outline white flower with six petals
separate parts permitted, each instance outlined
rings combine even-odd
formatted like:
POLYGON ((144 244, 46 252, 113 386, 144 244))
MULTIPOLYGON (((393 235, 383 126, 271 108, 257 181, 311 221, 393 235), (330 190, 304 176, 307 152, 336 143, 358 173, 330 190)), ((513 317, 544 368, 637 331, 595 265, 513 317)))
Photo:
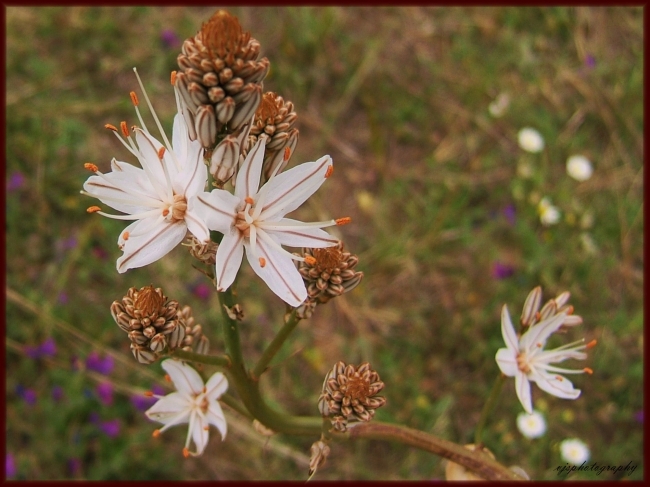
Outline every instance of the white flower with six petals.
POLYGON ((263 186, 259 188, 265 149, 265 142, 263 136, 249 152, 237 174, 234 193, 219 189, 199 194, 190 201, 189 208, 201 216, 211 230, 219 231, 224 235, 216 253, 216 269, 217 291, 224 291, 232 284, 241 265, 245 248, 248 261, 256 274, 264 280, 271 290, 291 306, 298 307, 308 296, 303 280, 292 260, 305 260, 289 253, 282 246, 319 248, 337 245, 338 240, 324 231, 323 227, 346 224, 349 218, 319 222, 305 223, 283 217, 288 213, 296 209, 318 189, 333 170, 332 159, 327 155, 314 162, 304 163, 278 175, 273 174, 263 186))
POLYGON ((117 260, 117 269, 121 274, 129 269, 145 266, 163 257, 184 239, 188 230, 200 241, 209 240, 209 231, 203 221, 188 206, 189 199, 204 190, 207 179, 207 169, 202 160, 202 148, 199 142, 190 140, 187 126, 178 103, 178 93, 176 89, 178 113, 174 118, 172 144, 168 141, 138 76, 138 81, 164 141, 164 145, 150 134, 137 108, 138 103, 135 93, 131 94, 142 127, 134 127, 135 141, 123 121, 121 131, 127 142, 120 137, 116 128, 108 125, 124 145, 139 161, 141 168, 113 159, 111 163, 112 172, 103 175, 94 164, 86 164, 86 168, 96 173, 84 183, 82 194, 97 198, 105 204, 127 215, 111 215, 103 212, 96 206, 89 208, 88 212, 96 212, 113 219, 134 220, 119 236, 118 245, 124 254, 117 260))
POLYGON ((564 361, 571 358, 581 360, 587 359, 586 353, 579 351, 594 346, 596 342, 592 341, 585 345, 583 339, 545 352, 544 346, 549 336, 561 327, 567 316, 566 312, 559 313, 529 327, 527 331, 519 338, 516 333, 506 306, 502 307, 501 323, 502 335, 507 347, 497 350, 496 361, 501 371, 504 375, 515 378, 515 387, 517 395, 523 407, 530 415, 533 411, 530 381, 534 382, 543 390, 558 397, 568 399, 576 399, 580 394, 580 390, 574 388, 572 383, 560 374, 592 373, 591 369, 585 368, 578 370, 561 368, 550 364, 564 361))
POLYGON ((205 384, 198 373, 191 367, 177 360, 167 359, 160 364, 169 375, 177 391, 164 396, 154 396, 160 400, 144 413, 148 418, 165 424, 162 428, 154 431, 154 436, 158 436, 167 429, 178 424, 189 423, 188 433, 183 453, 186 457, 190 455, 196 456, 202 454, 207 444, 209 437, 209 424, 215 425, 224 440, 227 432, 227 424, 222 410, 217 399, 228 389, 228 381, 221 372, 214 373, 205 384), (190 439, 194 441, 196 448, 196 452, 189 452, 190 439))

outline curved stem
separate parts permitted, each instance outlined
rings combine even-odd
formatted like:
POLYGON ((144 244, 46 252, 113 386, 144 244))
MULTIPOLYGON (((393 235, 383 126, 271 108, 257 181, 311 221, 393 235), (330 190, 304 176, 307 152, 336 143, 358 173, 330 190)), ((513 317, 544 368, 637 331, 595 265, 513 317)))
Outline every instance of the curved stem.
POLYGON ((421 431, 401 426, 377 422, 359 423, 348 427, 348 432, 343 435, 334 435, 334 439, 338 436, 347 436, 351 439, 362 438, 397 442, 430 452, 443 457, 468 469, 487 480, 523 480, 511 470, 497 462, 481 451, 472 451, 461 446, 421 431))
POLYGON ((489 396, 483 407, 475 432, 475 437, 474 442, 477 447, 481 445, 481 440, 484 428, 488 418, 498 399, 503 385, 505 381, 505 376, 500 373, 494 383, 489 396))
POLYGON ((284 325, 265 350, 259 360, 252 372, 252 376, 253 380, 258 380, 262 373, 266 370, 268 365, 280 349, 283 344, 300 321, 297 315, 296 309, 294 309, 286 321, 284 325))
POLYGON ((185 360, 210 365, 221 366, 219 367, 230 368, 232 365, 231 359, 225 355, 220 356, 199 354, 181 349, 176 349, 169 354, 172 356, 185 360))

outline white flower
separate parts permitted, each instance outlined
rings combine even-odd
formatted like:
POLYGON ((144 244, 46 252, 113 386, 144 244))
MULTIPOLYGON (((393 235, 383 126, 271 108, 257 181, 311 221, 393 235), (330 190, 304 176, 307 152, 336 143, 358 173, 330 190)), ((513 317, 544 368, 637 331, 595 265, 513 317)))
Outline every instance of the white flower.
POLYGON ((504 114, 510 103, 510 96, 506 93, 500 93, 494 101, 489 104, 488 110, 492 116, 496 118, 500 117, 504 114))
POLYGON ((538 207, 538 212, 540 216, 540 220, 544 226, 548 226, 556 224, 559 222, 561 214, 559 210, 556 206, 552 205, 549 198, 545 197, 540 200, 538 207))
POLYGON ((542 414, 537 411, 534 411, 530 414, 524 411, 517 416, 517 426, 520 432, 526 437, 532 439, 543 436, 547 429, 546 422, 542 414))
POLYGON ((566 439, 561 442, 560 447, 561 455, 564 460, 575 465, 580 465, 589 460, 590 456, 590 452, 589 449, 585 443, 578 439, 566 439))
POLYGON ((580 394, 580 390, 574 388, 572 383, 567 379, 559 374, 593 373, 590 368, 575 370, 557 367, 550 364, 564 361, 571 358, 582 360, 586 359, 586 353, 579 351, 596 345, 595 340, 584 345, 584 339, 545 352, 544 346, 549 336, 560 328, 567 317, 566 312, 556 314, 533 325, 519 338, 516 333, 506 306, 502 307, 501 324, 502 335, 507 347, 497 350, 496 361, 501 371, 504 375, 515 378, 515 387, 517 395, 527 413, 533 413, 530 381, 534 382, 543 390, 558 397, 568 399, 576 399, 580 394))
MULTIPOLYGON (((125 146, 139 161, 141 168, 113 159, 111 163, 112 172, 103 175, 94 164, 86 164, 86 168, 96 173, 84 183, 82 193, 96 198, 114 209, 127 215, 112 215, 101 212, 99 207, 93 206, 87 210, 115 219, 134 220, 119 236, 118 245, 124 254, 117 260, 117 269, 121 274, 129 269, 145 266, 163 257, 184 239, 188 230, 200 241, 209 240, 209 230, 196 213, 188 208, 189 199, 206 188, 207 169, 202 160, 202 148, 199 142, 190 140, 186 123, 180 111, 175 117, 171 145, 164 132, 145 92, 144 95, 165 143, 164 145, 152 136, 147 129, 137 107, 137 98, 133 92, 132 97, 142 127, 134 127, 135 141, 125 123, 121 123, 121 131, 127 142, 120 137, 116 128, 108 126, 125 146)), ((143 92, 145 88, 137 77, 143 92)))
POLYGON ((190 455, 196 456, 202 454, 207 444, 209 437, 209 424, 213 425, 218 429, 223 441, 227 432, 227 424, 222 410, 217 400, 228 389, 228 381, 222 373, 218 372, 212 375, 205 384, 198 373, 191 367, 171 358, 162 362, 162 367, 169 375, 177 391, 164 396, 153 396, 160 399, 144 414, 149 418, 164 424, 162 428, 154 431, 154 437, 158 436, 167 429, 178 424, 189 423, 188 433, 183 453, 186 457, 190 455), (191 438, 196 446, 196 452, 189 452, 189 446, 191 438))
POLYGON ((544 146, 544 140, 541 134, 536 130, 532 128, 527 127, 521 129, 518 133, 518 142, 520 147, 525 151, 533 153, 537 153, 543 150, 544 146))
POLYGON ((592 176, 593 172, 593 168, 590 161, 585 157, 581 155, 575 155, 568 158, 566 165, 566 169, 569 176, 580 182, 588 180, 592 176))
POLYGON ((216 268, 217 290, 224 291, 233 283, 242 261, 245 248, 248 261, 255 272, 264 280, 271 290, 291 306, 297 307, 308 297, 304 282, 292 260, 305 260, 292 255, 280 246, 320 248, 336 245, 339 241, 320 228, 348 223, 348 218, 321 222, 307 223, 285 218, 284 215, 296 209, 321 186, 333 169, 331 157, 325 155, 316 161, 302 164, 278 175, 273 175, 258 191, 265 148, 264 138, 261 138, 249 152, 237 175, 234 193, 219 189, 202 193, 190 201, 190 208, 195 208, 210 229, 225 234, 216 253, 216 268))

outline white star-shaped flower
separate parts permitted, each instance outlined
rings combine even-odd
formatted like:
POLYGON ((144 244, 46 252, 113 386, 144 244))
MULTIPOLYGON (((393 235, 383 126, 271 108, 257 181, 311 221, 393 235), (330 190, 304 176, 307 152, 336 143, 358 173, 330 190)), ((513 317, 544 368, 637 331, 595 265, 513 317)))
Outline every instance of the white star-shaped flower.
POLYGON ((188 433, 183 453, 186 457, 190 455, 196 456, 202 454, 207 444, 209 437, 209 424, 213 425, 218 429, 223 441, 227 432, 227 424, 222 410, 217 399, 228 389, 228 381, 222 373, 218 372, 212 375, 205 384, 198 373, 192 367, 171 358, 162 362, 162 367, 169 375, 177 391, 164 396, 152 395, 160 400, 144 413, 148 418, 165 424, 162 428, 154 431, 154 437, 158 436, 167 429, 178 424, 189 423, 188 433), (196 452, 189 452, 190 439, 194 441, 196 448, 196 452))
POLYGON ((540 216, 540 220, 543 225, 548 226, 556 224, 559 222, 561 215, 560 210, 556 206, 552 205, 548 197, 543 197, 538 204, 538 212, 540 216))
POLYGON ((544 346, 549 336, 560 328, 567 317, 567 312, 559 313, 529 327, 527 331, 519 338, 516 333, 506 306, 502 307, 501 323, 502 335, 507 347, 497 350, 496 361, 501 371, 504 375, 515 378, 515 387, 517 395, 523 407, 529 414, 533 412, 530 382, 534 382, 543 390, 558 397, 568 399, 576 399, 580 394, 580 390, 574 388, 572 383, 560 374, 592 373, 591 369, 585 368, 579 370, 562 368, 550 364, 572 359, 586 360, 586 353, 579 351, 595 346, 596 340, 584 345, 584 339, 545 352, 544 346))
POLYGON ((308 296, 303 280, 292 260, 305 260, 289 253, 282 246, 319 248, 337 245, 339 241, 324 231, 323 227, 349 223, 349 218, 319 222, 305 223, 283 217, 288 213, 296 209, 320 187, 333 170, 332 159, 327 155, 314 162, 304 163, 278 175, 273 174, 263 186, 259 188, 266 141, 262 137, 250 151, 237 174, 234 194, 220 189, 202 193, 190 201, 189 208, 195 210, 212 230, 220 231, 224 235, 216 253, 216 268, 217 290, 224 291, 232 284, 240 267, 245 249, 248 262, 256 273, 264 280, 271 290, 291 306, 298 307, 308 296))
POLYGON ((574 439, 566 439, 561 442, 560 447, 561 455, 564 460, 575 465, 581 465, 590 459, 590 452, 588 447, 585 443, 578 439, 572 438, 574 439))
MULTIPOLYGON (((139 161, 141 168, 113 159, 111 163, 112 172, 103 175, 94 164, 87 163, 85 167, 95 173, 84 184, 82 193, 97 198, 105 204, 127 215, 112 215, 102 212, 98 206, 89 207, 88 212, 95 212, 114 219, 135 220, 119 235, 118 246, 124 253, 117 261, 117 269, 121 274, 129 269, 145 266, 163 257, 184 239, 188 230, 200 241, 209 240, 209 230, 196 213, 188 208, 189 199, 200 192, 204 191, 207 180, 207 168, 202 161, 202 148, 199 142, 190 140, 187 126, 178 103, 178 93, 175 89, 179 113, 174 118, 172 144, 168 140, 145 92, 145 98, 164 140, 164 145, 149 133, 137 107, 138 103, 135 93, 130 94, 142 127, 134 127, 135 141, 123 121, 120 129, 127 142, 119 136, 117 127, 108 126, 125 146, 139 161)), ((143 92, 145 88, 137 77, 143 92)))
POLYGON ((532 413, 522 412, 517 417, 517 426, 520 432, 526 437, 532 439, 543 436, 547 428, 546 422, 542 414, 537 411, 533 411, 532 413))
POLYGON ((543 149, 545 144, 542 135, 535 129, 528 127, 526 127, 521 129, 518 133, 518 142, 520 147, 524 150, 528 152, 535 153, 541 152, 543 149))
POLYGON ((566 165, 566 169, 569 176, 578 181, 581 182, 588 180, 593 174, 593 168, 591 162, 585 156, 579 155, 573 155, 567 159, 566 165))

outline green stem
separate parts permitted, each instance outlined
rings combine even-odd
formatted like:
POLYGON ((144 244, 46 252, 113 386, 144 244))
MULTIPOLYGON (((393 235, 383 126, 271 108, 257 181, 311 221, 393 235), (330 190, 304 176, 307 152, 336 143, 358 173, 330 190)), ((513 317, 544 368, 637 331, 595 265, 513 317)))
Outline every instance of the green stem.
POLYGON ((296 308, 291 313, 284 325, 265 350, 259 360, 252 372, 252 376, 253 380, 258 380, 262 373, 266 370, 268 365, 280 349, 283 344, 300 321, 300 318, 298 318, 296 308))
POLYGON ((484 428, 488 418, 496 403, 499 397, 502 387, 505 382, 505 377, 503 374, 499 374, 493 385, 492 389, 488 398, 483 407, 475 432, 474 444, 478 447, 482 444, 481 440, 484 428))
POLYGON ((225 355, 221 356, 200 354, 180 349, 176 349, 169 354, 172 356, 185 360, 209 365, 213 365, 226 368, 231 368, 232 363, 229 357, 225 355))

